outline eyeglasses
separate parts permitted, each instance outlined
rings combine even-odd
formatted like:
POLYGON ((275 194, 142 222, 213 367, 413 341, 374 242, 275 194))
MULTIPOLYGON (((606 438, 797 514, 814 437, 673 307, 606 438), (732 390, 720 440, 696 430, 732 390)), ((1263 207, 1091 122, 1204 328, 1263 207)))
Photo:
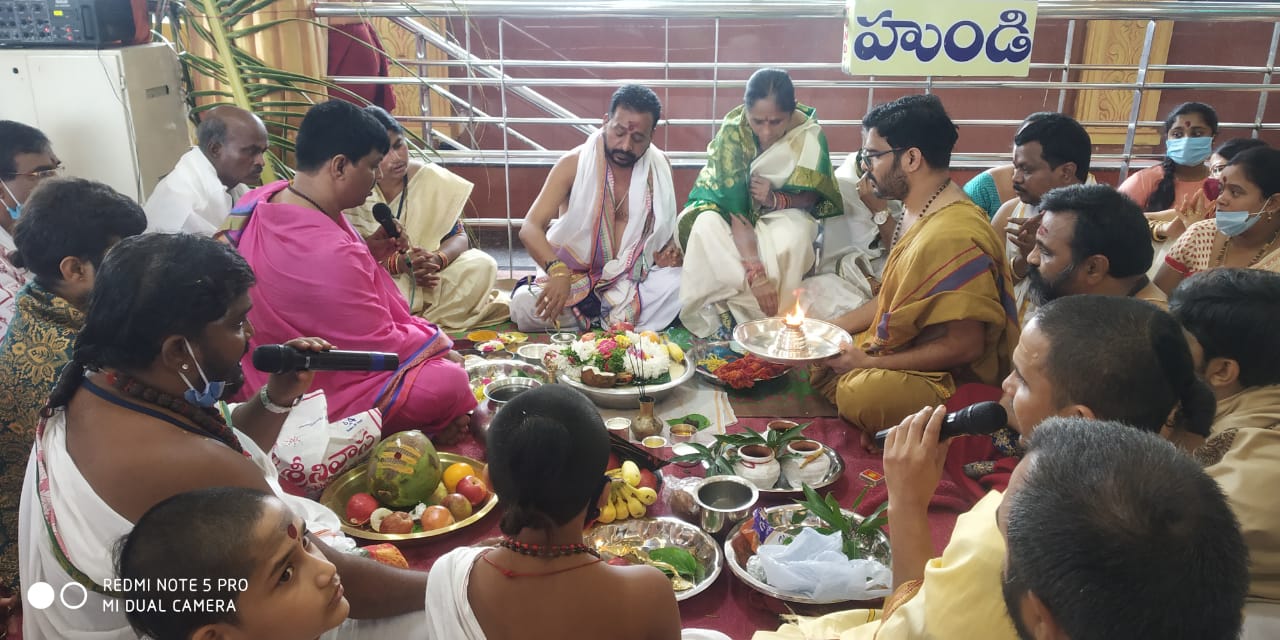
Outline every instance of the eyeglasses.
POLYGON ((892 153, 896 155, 906 150, 906 148, 891 148, 887 150, 877 151, 870 151, 863 149, 859 149, 856 157, 857 165, 862 172, 869 172, 871 161, 888 154, 892 153))
POLYGON ((12 174, 14 178, 21 177, 33 177, 40 180, 56 176, 60 174, 63 169, 63 164, 60 162, 52 168, 35 170, 30 172, 18 173, 12 174))

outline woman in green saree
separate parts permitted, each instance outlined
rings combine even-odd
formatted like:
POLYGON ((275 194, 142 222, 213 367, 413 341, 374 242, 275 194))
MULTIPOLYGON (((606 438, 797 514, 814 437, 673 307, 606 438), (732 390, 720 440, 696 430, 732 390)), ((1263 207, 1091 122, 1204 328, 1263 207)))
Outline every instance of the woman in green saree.
POLYGON ((708 147, 708 159, 678 220, 678 236, 684 255, 685 272, 681 285, 682 323, 699 338, 730 330, 734 324, 776 315, 795 304, 797 287, 814 262, 813 244, 820 219, 840 215, 844 210, 825 139, 813 108, 795 103, 793 83, 782 69, 758 69, 747 83, 744 104, 730 111, 708 147))

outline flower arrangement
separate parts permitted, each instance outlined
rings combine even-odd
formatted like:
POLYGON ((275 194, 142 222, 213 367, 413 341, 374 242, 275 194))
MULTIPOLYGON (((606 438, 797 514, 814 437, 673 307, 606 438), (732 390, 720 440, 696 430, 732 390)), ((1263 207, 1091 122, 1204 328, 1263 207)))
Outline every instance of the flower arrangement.
POLYGON ((590 386, 601 387, 635 384, 661 384, 672 380, 673 369, 684 367, 684 353, 680 346, 651 331, 639 333, 626 329, 586 333, 560 351, 558 364, 571 376, 590 386))

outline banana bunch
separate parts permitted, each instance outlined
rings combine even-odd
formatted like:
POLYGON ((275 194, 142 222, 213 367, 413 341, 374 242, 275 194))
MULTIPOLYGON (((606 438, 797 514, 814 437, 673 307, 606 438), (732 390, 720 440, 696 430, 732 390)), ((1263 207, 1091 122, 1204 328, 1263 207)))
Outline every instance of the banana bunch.
POLYGON ((658 497, 656 491, 649 487, 640 487, 641 476, 638 466, 632 461, 623 461, 619 469, 606 470, 606 474, 611 478, 608 502, 602 507, 598 522, 606 524, 618 520, 644 517, 648 506, 654 504, 658 497))

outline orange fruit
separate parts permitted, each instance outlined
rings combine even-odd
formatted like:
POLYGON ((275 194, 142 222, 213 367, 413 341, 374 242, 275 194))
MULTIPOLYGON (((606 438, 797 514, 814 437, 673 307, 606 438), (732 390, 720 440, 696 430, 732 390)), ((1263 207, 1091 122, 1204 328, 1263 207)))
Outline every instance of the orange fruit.
POLYGON ((475 469, 468 463, 461 462, 452 464, 445 469, 442 479, 446 489, 451 493, 454 492, 459 482, 465 477, 470 476, 477 475, 475 469))

